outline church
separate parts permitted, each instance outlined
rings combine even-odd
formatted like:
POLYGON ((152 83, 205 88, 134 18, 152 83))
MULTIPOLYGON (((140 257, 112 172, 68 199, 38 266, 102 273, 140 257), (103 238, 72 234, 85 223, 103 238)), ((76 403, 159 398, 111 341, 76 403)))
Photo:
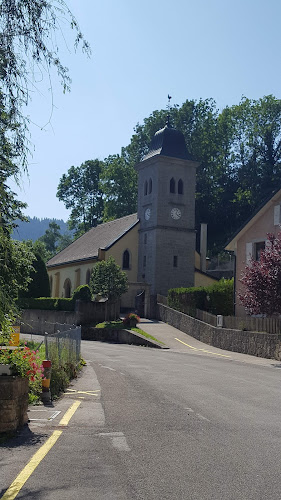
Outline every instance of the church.
POLYGON ((98 261, 105 260, 112 256, 120 267, 128 274, 129 291, 121 297, 121 307, 128 309, 138 308, 147 318, 151 316, 157 294, 166 296, 170 288, 210 285, 215 280, 206 273, 206 224, 202 224, 200 256, 195 250, 195 203, 196 169, 199 163, 191 159, 188 153, 183 134, 170 126, 169 117, 166 126, 155 133, 147 154, 135 167, 138 173, 138 212, 94 227, 48 261, 47 266, 50 282, 52 297, 70 297, 77 286, 89 283, 92 269, 98 261))

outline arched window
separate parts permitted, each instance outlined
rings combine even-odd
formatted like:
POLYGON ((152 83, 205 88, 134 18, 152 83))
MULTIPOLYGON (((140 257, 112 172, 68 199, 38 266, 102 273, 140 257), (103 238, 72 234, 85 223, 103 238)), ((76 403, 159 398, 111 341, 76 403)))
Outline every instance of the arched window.
POLYGON ((150 178, 149 180, 148 193, 151 194, 152 192, 152 179, 150 178))
POLYGON ((170 183, 170 193, 175 193, 175 182, 174 178, 171 178, 170 183))
POLYGON ((67 278, 64 283, 64 297, 66 298, 70 298, 71 296, 71 282, 69 278, 67 278))
POLYGON ((147 195, 148 191, 148 183, 146 179, 144 186, 144 195, 147 195))
POLYGON ((178 194, 183 194, 183 182, 181 178, 178 182, 178 194))
POLYGON ((86 273, 86 283, 88 286, 90 282, 91 272, 89 268, 86 273))
POLYGON ((130 269, 130 254, 128 250, 125 250, 123 254, 123 266, 122 264, 123 269, 130 269))

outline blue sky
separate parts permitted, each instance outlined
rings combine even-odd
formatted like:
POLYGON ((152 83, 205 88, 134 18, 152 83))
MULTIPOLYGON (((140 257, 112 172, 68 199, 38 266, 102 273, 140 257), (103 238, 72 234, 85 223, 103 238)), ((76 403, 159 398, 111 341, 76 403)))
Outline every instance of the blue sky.
POLYGON ((63 94, 57 78, 53 77, 53 109, 51 94, 47 78, 43 84, 35 83, 40 93, 34 93, 28 112, 32 121, 31 130, 31 140, 35 149, 29 165, 29 178, 22 176, 20 189, 12 185, 20 199, 28 203, 26 214, 32 216, 68 219, 68 212, 55 196, 60 177, 73 165, 77 166, 87 160, 97 158, 102 159, 111 154, 120 153, 121 147, 128 145, 135 125, 155 110, 166 106, 168 92, 172 97, 171 104, 181 104, 187 99, 214 98, 220 108, 239 102, 242 95, 255 99, 271 94, 281 99, 280 85, 281 3, 276 0, 263 1, 259 0, 199 0, 195 1, 185 0, 138 0, 67 0, 68 5, 78 20, 82 30, 93 50, 90 60, 79 51, 75 54, 71 40, 71 31, 65 23, 65 41, 59 38, 62 62, 69 68, 72 81, 71 94, 63 94))

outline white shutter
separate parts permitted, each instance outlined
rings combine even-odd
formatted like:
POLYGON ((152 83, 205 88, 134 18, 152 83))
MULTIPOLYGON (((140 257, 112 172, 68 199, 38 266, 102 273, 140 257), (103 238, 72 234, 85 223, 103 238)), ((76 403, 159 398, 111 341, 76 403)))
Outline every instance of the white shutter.
POLYGON ((246 243, 246 262, 247 266, 249 264, 251 259, 253 255, 253 243, 246 243))
POLYGON ((265 249, 268 248, 272 247, 271 246, 270 240, 266 239, 265 242, 265 249))
POLYGON ((274 206, 274 224, 275 226, 280 224, 280 206, 279 204, 274 206))

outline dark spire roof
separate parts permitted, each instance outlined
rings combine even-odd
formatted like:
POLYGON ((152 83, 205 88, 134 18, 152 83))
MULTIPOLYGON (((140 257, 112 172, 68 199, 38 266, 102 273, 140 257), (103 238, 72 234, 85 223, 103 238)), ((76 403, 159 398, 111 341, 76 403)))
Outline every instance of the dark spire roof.
POLYGON ((148 153, 144 156, 143 161, 154 156, 159 155, 173 157, 183 159, 192 159, 188 153, 187 150, 183 133, 171 127, 170 124, 169 115, 165 127, 156 132, 152 140, 148 153))

